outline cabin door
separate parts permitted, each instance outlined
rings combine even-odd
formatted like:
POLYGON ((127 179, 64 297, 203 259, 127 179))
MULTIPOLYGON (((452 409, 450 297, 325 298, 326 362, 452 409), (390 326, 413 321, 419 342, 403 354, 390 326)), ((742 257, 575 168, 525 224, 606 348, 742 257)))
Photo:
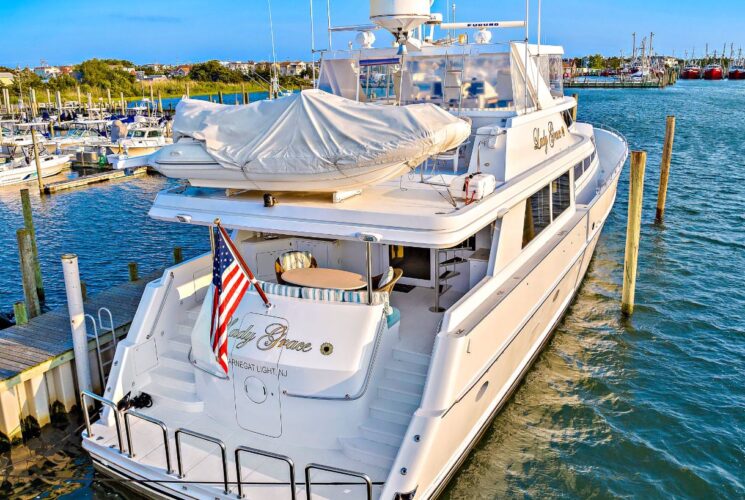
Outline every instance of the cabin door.
POLYGON ((289 328, 288 322, 284 318, 256 313, 247 313, 240 319, 240 325, 236 325, 239 332, 244 332, 233 343, 230 359, 235 400, 236 419, 240 427, 246 430, 271 437, 280 437, 282 430, 279 379, 282 373, 278 365, 282 348, 267 347, 266 336, 276 334, 289 328))

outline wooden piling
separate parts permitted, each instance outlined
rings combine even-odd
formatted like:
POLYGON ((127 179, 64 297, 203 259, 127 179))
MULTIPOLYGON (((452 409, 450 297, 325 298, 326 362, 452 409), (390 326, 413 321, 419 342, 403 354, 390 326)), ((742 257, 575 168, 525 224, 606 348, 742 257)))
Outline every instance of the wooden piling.
POLYGON ((138 280, 138 264, 135 262, 130 262, 128 263, 129 275, 129 280, 133 282, 138 280))
POLYGON ((36 286, 38 298, 43 304, 45 296, 38 252, 37 242, 35 235, 35 230, 29 192, 28 189, 22 189, 21 193, 22 209, 24 221, 24 225, 26 230, 30 236, 36 286))
POLYGON ((223 104, 224 99, 223 98, 223 93, 222 91, 218 91, 218 102, 221 104, 223 104))
POLYGON ((37 293, 33 263, 33 257, 31 247, 30 237, 28 233, 24 228, 17 230, 17 239, 22 280, 25 301, 29 317, 33 318, 39 315, 40 311, 39 299, 37 293))
POLYGON ((82 280, 80 280, 80 283, 81 293, 83 301, 86 301, 87 299, 87 287, 86 283, 82 280))
POLYGON ((669 115, 666 121, 666 129, 660 171, 660 178, 657 201, 656 214, 656 222, 663 222, 664 216, 670 169, 675 131, 675 115, 669 115))
POLYGON ((572 97, 575 101, 575 106, 571 109, 572 121, 576 121, 577 117, 578 105, 579 94, 575 93, 571 95, 573 96, 572 97))
POLYGON ((39 189, 40 194, 43 194, 44 190, 44 184, 42 172, 39 155, 39 151, 35 128, 31 127, 31 132, 35 165, 36 169, 37 177, 37 181, 39 189))
POLYGON ((163 107, 162 100, 161 91, 159 88, 157 93, 158 105, 158 111, 162 116, 163 112, 163 107))
POLYGON ((183 254, 182 247, 176 245, 173 249, 173 258, 174 264, 178 264, 182 262, 183 260, 183 254))
POLYGON ((190 87, 188 82, 187 81, 185 91, 187 99, 188 98, 190 98, 190 87))
POLYGON ((243 104, 248 104, 250 103, 250 99, 249 92, 244 92, 243 95, 243 104))
POLYGON ((14 310, 15 323, 18 327, 24 325, 28 323, 28 315, 26 307, 25 302, 19 301, 14 304, 13 308, 14 310))
POLYGON ((631 163, 627 228, 624 267, 624 274, 621 309, 623 314, 629 316, 633 313, 636 278, 641 224, 644 178, 646 163, 646 151, 633 151, 631 155, 631 163))

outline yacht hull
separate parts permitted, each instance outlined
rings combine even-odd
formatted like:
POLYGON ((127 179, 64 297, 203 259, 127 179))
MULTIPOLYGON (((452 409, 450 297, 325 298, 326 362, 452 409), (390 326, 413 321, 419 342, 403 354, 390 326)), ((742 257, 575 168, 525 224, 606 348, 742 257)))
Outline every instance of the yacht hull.
MULTIPOLYGON (((0 186, 4 186, 9 185, 33 181, 37 178, 36 166, 32 164, 31 166, 16 168, 5 171, 0 171, 0 186)), ((58 156, 47 160, 42 165, 41 169, 43 178, 49 177, 59 174, 69 162, 69 157, 65 156, 58 156)))

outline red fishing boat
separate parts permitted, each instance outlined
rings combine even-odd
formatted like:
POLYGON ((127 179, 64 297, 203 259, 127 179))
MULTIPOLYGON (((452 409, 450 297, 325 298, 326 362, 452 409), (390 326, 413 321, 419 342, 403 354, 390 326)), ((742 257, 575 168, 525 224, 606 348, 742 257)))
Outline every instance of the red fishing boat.
POLYGON ((702 72, 700 67, 695 65, 687 65, 682 69, 680 76, 681 79, 700 79, 702 76, 702 72))
POLYGON ((740 80, 745 79, 745 66, 737 65, 730 67, 728 74, 728 78, 731 80, 740 80))
POLYGON ((705 67, 704 72, 704 79, 709 80, 723 80, 723 70, 721 65, 717 64, 710 64, 705 67))

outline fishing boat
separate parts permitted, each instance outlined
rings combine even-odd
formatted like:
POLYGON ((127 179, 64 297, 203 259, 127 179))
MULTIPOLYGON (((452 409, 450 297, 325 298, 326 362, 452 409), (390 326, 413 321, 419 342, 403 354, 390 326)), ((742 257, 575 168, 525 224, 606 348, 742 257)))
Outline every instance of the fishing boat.
POLYGON ((715 64, 710 64, 705 67, 703 73, 703 78, 707 80, 723 80, 723 70, 721 65, 714 63, 715 64))
POLYGON ((45 142, 45 146, 50 153, 59 153, 61 152, 74 154, 76 149, 96 148, 104 145, 109 142, 106 131, 110 121, 102 119, 94 120, 78 120, 70 122, 68 128, 64 131, 64 135, 59 135, 51 138, 45 142))
POLYGON ((738 80, 745 79, 745 66, 739 64, 730 67, 728 73, 728 79, 733 80, 738 80))
MULTIPOLYGON (((237 111, 232 123, 223 108, 199 107, 188 101, 176 111, 175 135, 185 134, 160 157, 190 160, 168 167, 188 182, 158 193, 148 215, 157 220, 203 227, 215 250, 171 267, 147 286, 126 338, 118 344, 101 392, 83 391, 86 428, 81 438, 98 471, 151 498, 428 499, 439 494, 539 355, 579 288, 616 197, 618 179, 628 153, 627 141, 616 131, 572 120, 575 100, 562 94, 562 47, 522 43, 492 44, 491 29, 525 27, 525 21, 446 23, 430 11, 430 1, 370 1, 370 21, 392 33, 399 47, 375 47, 371 27, 363 25, 360 47, 323 53, 317 91, 277 100, 315 103, 324 110, 323 135, 313 135, 302 119, 290 143, 276 102, 264 108, 266 122, 278 124, 273 137, 243 127, 256 123, 237 111), (286 152, 289 174, 297 175, 302 151, 309 180, 339 154, 341 139, 350 152, 365 146, 388 164, 395 154, 410 151, 411 160, 342 193, 336 178, 325 178, 329 192, 279 184, 240 185, 230 176, 207 178, 188 167, 204 157, 212 173, 236 169, 255 183, 252 159, 266 160, 263 167, 281 170, 279 159, 286 152), (373 116, 408 117, 404 124, 380 119, 377 134, 386 139, 391 127, 411 141, 399 146, 369 132, 373 116), (395 115, 361 112, 358 124, 341 136, 337 125, 362 108, 398 109, 395 115), (456 43, 446 34, 451 30, 474 31, 471 43, 456 43), (385 85, 361 86, 361 74, 381 74, 385 85), (92 423, 86 407, 95 400, 103 404, 102 416, 92 423), (452 128, 452 148, 441 153, 441 133, 452 128), (426 136, 432 149, 430 158, 419 158, 426 136), (462 123, 468 124, 467 138, 459 142, 462 123), (242 149, 231 134, 246 134, 242 149)), ((346 156, 338 171, 348 172, 346 156)), ((368 169, 370 157, 359 158, 368 169)))
POLYGON ((691 64, 685 66, 681 72, 680 77, 682 79, 702 79, 702 71, 700 66, 691 64))

